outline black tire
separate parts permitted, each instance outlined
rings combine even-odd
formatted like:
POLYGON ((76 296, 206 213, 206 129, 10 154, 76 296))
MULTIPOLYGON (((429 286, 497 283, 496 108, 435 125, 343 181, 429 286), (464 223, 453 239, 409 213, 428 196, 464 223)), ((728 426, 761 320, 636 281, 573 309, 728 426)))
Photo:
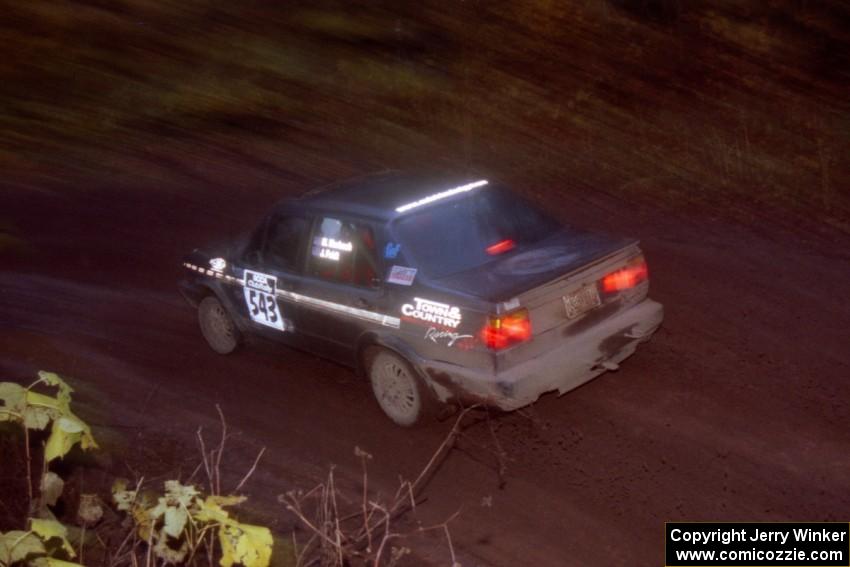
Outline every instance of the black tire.
POLYGON ((199 325, 203 336, 212 350, 220 354, 228 354, 234 351, 239 345, 241 341, 241 334, 225 308, 215 296, 207 296, 199 303, 198 314, 199 325))
POLYGON ((371 347, 366 351, 364 359, 366 372, 369 377, 375 398, 383 412, 396 424, 403 427, 410 427, 429 421, 434 414, 437 403, 429 389, 407 361, 391 350, 378 347, 371 347))

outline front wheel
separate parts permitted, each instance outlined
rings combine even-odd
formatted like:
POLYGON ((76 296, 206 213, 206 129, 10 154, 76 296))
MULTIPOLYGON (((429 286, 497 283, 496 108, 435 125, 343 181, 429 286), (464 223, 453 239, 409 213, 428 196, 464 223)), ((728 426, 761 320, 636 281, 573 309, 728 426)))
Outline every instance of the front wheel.
POLYGON ((198 318, 202 334, 212 350, 220 354, 228 354, 234 351, 239 344, 241 336, 232 319, 220 301, 215 296, 207 296, 200 303, 198 309, 198 318))
POLYGON ((396 354, 388 350, 380 348, 373 348, 366 352, 366 366, 374 395, 383 412, 395 423, 404 427, 410 427, 425 420, 433 404, 431 394, 406 361, 396 354))

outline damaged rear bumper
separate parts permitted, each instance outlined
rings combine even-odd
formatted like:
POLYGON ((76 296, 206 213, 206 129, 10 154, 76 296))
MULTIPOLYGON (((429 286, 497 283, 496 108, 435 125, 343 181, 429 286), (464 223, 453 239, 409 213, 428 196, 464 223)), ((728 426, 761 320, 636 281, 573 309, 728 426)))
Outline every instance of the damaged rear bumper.
POLYGON ((468 368, 440 361, 425 361, 421 363, 426 379, 441 401, 459 400, 484 404, 504 410, 514 410, 532 403, 545 393, 555 391, 562 394, 579 386, 608 370, 615 370, 621 361, 633 354, 639 343, 647 341, 660 325, 663 318, 663 305, 646 298, 639 303, 602 321, 581 333, 564 340, 562 346, 502 371, 495 372, 468 368))

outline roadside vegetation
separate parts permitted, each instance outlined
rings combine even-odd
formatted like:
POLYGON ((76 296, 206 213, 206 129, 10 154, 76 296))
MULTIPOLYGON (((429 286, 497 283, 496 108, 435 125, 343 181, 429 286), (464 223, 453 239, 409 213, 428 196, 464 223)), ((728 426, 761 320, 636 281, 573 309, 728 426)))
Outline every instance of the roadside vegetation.
POLYGON ((77 453, 99 450, 89 425, 71 411, 72 389, 58 374, 42 371, 29 386, 0 381, 0 446, 23 445, 23 463, 2 463, 7 471, 20 464, 25 490, 15 493, 15 486, 3 490, 4 507, 8 513, 17 500, 24 511, 0 532, 0 567, 75 567, 98 565, 109 567, 158 567, 167 565, 243 567, 298 566, 347 567, 351 566, 392 567, 412 552, 405 541, 414 535, 437 531, 444 537, 451 566, 458 566, 448 525, 459 513, 429 527, 406 518, 422 500, 422 490, 452 448, 470 408, 460 412, 447 436, 414 480, 401 480, 397 491, 387 498, 375 494, 369 484, 368 463, 373 457, 358 447, 354 449, 362 470, 360 495, 344 494, 337 484, 333 467, 324 481, 307 490, 293 490, 277 497, 285 512, 295 517, 299 529, 295 533, 274 535, 268 527, 239 521, 234 511, 248 499, 241 491, 258 466, 265 450, 261 450, 232 492, 222 493, 222 461, 228 436, 226 419, 219 408, 221 432, 217 443, 210 445, 200 428, 197 435, 201 462, 187 480, 169 479, 157 485, 140 477, 132 481, 116 477, 107 494, 95 492, 76 494, 74 500, 63 496, 67 480, 56 469, 67 475, 75 468, 86 468, 85 462, 64 459, 77 453))

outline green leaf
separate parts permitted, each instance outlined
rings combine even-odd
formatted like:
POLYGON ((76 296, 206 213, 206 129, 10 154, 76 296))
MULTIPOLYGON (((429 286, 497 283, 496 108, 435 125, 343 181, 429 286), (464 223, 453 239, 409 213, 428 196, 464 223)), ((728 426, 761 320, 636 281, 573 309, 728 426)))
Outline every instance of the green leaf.
POLYGON ((51 461, 57 458, 61 458, 68 453, 73 446, 81 437, 79 433, 69 433, 62 428, 58 420, 53 423, 50 435, 45 446, 45 451, 44 456, 46 461, 51 461))
POLYGON ((20 422, 23 417, 23 412, 26 406, 26 390, 19 384, 8 382, 2 382, 0 385, 0 422, 7 421, 11 421, 20 422))
POLYGON ((247 500, 247 496, 237 495, 211 495, 206 499, 217 504, 220 506, 232 506, 240 504, 247 500))
POLYGON ((24 560, 33 555, 44 555, 46 551, 42 541, 31 532, 17 531, 0 533, 0 564, 8 566, 24 560))
POLYGON ((154 497, 147 491, 127 490, 127 481, 123 479, 119 479, 114 482, 112 489, 113 499, 118 510, 130 513, 137 528, 137 532, 140 538, 144 541, 149 541, 151 537, 153 525, 156 519, 151 516, 151 508, 154 497))
POLYGON ((30 527, 31 531, 38 535, 46 542, 51 539, 56 538, 60 540, 62 548, 71 558, 75 557, 76 553, 67 538, 67 530, 65 526, 56 520, 50 520, 30 518, 30 527))
POLYGON ((137 505, 133 507, 131 512, 137 527, 137 532, 140 539, 146 542, 151 540, 151 538, 155 533, 153 531, 155 520, 150 515, 148 510, 141 506, 137 505))
POLYGON ((31 429, 36 429, 41 430, 45 429, 51 420, 55 419, 61 415, 63 410, 60 403, 55 398, 29 390, 26 393, 26 405, 24 412, 25 426, 31 429))
POLYGON ((47 471, 42 477, 40 485, 41 500, 43 504, 50 506, 54 506, 63 492, 64 482, 62 478, 52 471, 47 471))
POLYGON ((85 425, 80 421, 74 417, 70 416, 61 416, 57 421, 60 428, 68 434, 73 434, 82 433, 85 429, 85 425))
POLYGON ((136 490, 127 490, 127 481, 123 479, 118 479, 113 483, 112 490, 113 501, 115 502, 116 506, 119 511, 130 511, 131 508, 136 499, 136 490))
POLYGON ((89 429, 87 425, 86 428, 82 434, 81 439, 81 448, 84 450, 95 449, 99 448, 99 447, 89 429))
POLYGON ((167 480, 165 483, 166 498, 169 505, 179 505, 187 508, 192 502, 195 497, 199 495, 198 490, 192 485, 182 485, 178 480, 167 480))
POLYGON ((168 536, 175 538, 180 537, 186 525, 188 518, 188 512, 186 508, 182 506, 168 506, 165 512, 163 530, 168 536))
POLYGON ((64 457, 76 443, 80 443, 83 450, 98 446, 91 435, 89 427, 72 413, 68 412, 54 420, 50 435, 45 446, 45 458, 48 462, 58 458, 64 457))
POLYGON ((175 480, 167 480, 165 484, 165 496, 159 498, 156 506, 148 510, 148 515, 154 523, 161 517, 163 518, 163 533, 173 538, 179 538, 184 530, 189 517, 189 508, 194 506, 194 502, 199 493, 193 485, 184 485, 175 480))
POLYGON ((55 410, 57 417, 63 409, 60 403, 56 398, 37 392, 30 390, 26 391, 26 403, 31 406, 36 406, 43 407, 50 410, 55 410))
POLYGON ((41 430, 45 429, 50 422, 53 416, 52 415, 53 410, 44 407, 27 405, 23 410, 24 426, 29 429, 41 430))
POLYGON ((209 496, 204 500, 199 502, 199 510, 193 514, 194 518, 201 522, 222 523, 229 520, 229 514, 220 505, 217 498, 214 496, 209 496))
POLYGON ((273 538, 269 529, 265 527, 240 523, 232 520, 223 525, 219 528, 219 536, 222 552, 220 563, 221 567, 231 567, 235 562, 246 567, 268 567, 271 558, 273 543, 273 538))
POLYGON ((69 406, 71 399, 71 394, 74 390, 56 373, 43 371, 38 372, 39 379, 48 385, 58 388, 57 400, 67 408, 69 406))
POLYGON ((146 511, 147 515, 151 520, 151 521, 155 522, 164 515, 168 508, 168 505, 164 497, 160 497, 157 504, 146 511))
POLYGON ((168 545, 166 538, 161 531, 156 539, 157 541, 153 548, 153 551, 156 556, 164 560, 165 564, 177 564, 182 563, 185 558, 188 551, 188 544, 184 539, 178 549, 174 549, 168 545))
POLYGON ((30 562, 31 567, 84 567, 80 564, 66 561, 49 557, 42 557, 30 562))

